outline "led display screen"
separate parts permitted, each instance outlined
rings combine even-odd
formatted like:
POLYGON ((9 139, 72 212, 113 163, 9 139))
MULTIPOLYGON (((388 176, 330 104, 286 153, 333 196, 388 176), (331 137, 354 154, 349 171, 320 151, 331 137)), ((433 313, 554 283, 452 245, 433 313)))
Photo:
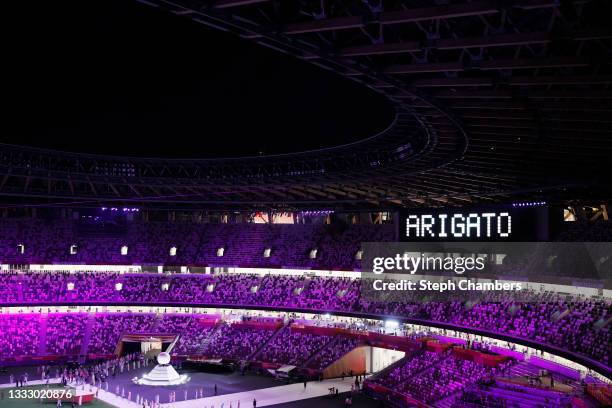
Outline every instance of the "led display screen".
POLYGON ((519 206, 515 204, 483 207, 440 208, 407 210, 400 212, 398 224, 398 235, 399 241, 506 241, 510 242, 529 241, 546 241, 549 237, 548 225, 549 209, 545 204, 519 206))

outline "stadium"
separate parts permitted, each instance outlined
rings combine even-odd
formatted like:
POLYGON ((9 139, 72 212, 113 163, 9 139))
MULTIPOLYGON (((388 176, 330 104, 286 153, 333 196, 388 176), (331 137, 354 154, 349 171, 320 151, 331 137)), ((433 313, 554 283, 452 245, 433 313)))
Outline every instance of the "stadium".
POLYGON ((0 407, 76 406, 132 408, 349 407, 523 408, 612 407, 612 245, 610 161, 612 144, 612 4, 604 0, 210 0, 99 1, 9 5, 3 26, 7 37, 0 146, 0 407))

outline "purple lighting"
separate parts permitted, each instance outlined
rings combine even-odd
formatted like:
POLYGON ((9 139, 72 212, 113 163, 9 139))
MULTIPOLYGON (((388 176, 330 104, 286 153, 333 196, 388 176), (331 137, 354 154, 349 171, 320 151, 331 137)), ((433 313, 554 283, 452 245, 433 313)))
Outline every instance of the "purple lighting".
POLYGON ((122 211, 125 212, 139 212, 139 209, 137 208, 131 208, 126 207, 122 208, 122 211))
POLYGON ((512 207, 528 207, 545 206, 547 203, 545 201, 541 201, 539 202, 524 202, 514 203, 513 202, 512 207))
MULTIPOLYGON (((123 212, 139 212, 139 209, 134 207, 132 208, 128 207, 124 207, 120 209, 123 212)), ((115 212, 119 211, 119 208, 115 207, 101 207, 101 211, 105 212, 105 211, 109 210, 110 211, 115 212)))
MULTIPOLYGON (((179 303, 220 305, 231 304, 237 307, 272 307, 313 310, 319 313, 340 312, 355 312, 391 316, 419 316, 422 320, 480 329, 525 339, 539 338, 540 342, 581 354, 604 364, 610 363, 606 346, 612 337, 610 331, 598 330, 597 323, 609 307, 604 301, 563 294, 540 293, 524 291, 518 300, 516 294, 505 294, 492 301, 482 301, 472 307, 466 304, 457 305, 442 294, 424 301, 425 294, 413 295, 410 302, 391 303, 362 300, 360 279, 349 280, 329 277, 309 277, 307 286, 302 276, 237 274, 233 275, 175 275, 142 274, 122 275, 118 273, 77 272, 68 275, 39 271, 17 275, 3 275, 5 289, 0 292, 0 304, 4 306, 14 305, 23 302, 31 305, 73 302, 77 305, 93 301, 111 305, 119 304, 128 305, 179 303), (571 309, 571 319, 554 319, 556 311, 571 309), (513 302, 513 313, 507 313, 507 302, 513 302), (565 336, 561 333, 574 333, 576 336, 565 336), (300 296, 284 296, 298 292, 300 296), (21 298, 17 298, 16 293, 22 293, 21 298), (522 322, 519 327, 514 324, 518 321, 522 322)), ((222 350, 239 350, 240 345, 232 343, 223 345, 222 350)), ((304 337, 298 342, 305 347, 317 347, 304 337)), ((290 353, 280 353, 290 359, 299 358, 290 353)), ((115 342, 109 341, 104 347, 114 347, 115 342)), ((287 334, 287 339, 300 337, 287 334)), ((214 354, 222 349, 213 349, 214 354)))
POLYGON ((301 215, 306 216, 326 216, 334 213, 334 211, 332 210, 313 210, 315 211, 310 210, 308 211, 304 211, 300 212, 301 215))

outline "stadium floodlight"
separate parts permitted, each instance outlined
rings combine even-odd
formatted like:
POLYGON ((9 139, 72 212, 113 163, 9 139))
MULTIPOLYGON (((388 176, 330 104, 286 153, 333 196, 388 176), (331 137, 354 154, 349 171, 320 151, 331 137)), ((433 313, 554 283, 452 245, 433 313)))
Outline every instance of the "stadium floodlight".
POLYGON ((385 328, 386 329, 392 329, 390 330, 397 329, 399 326, 399 322, 395 320, 387 320, 384 322, 385 328))
POLYGON ((311 210, 307 211, 301 211, 301 215, 306 216, 326 216, 334 213, 334 211, 332 210, 318 210, 314 211, 311 210))
POLYGON ((547 205, 547 202, 545 201, 540 201, 538 202, 522 202, 512 203, 512 207, 528 207, 543 206, 547 205))

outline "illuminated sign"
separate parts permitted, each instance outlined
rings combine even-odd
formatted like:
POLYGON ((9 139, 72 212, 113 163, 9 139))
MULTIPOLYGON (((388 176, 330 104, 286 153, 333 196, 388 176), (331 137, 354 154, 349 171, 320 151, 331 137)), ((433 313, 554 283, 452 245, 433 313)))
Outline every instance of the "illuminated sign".
POLYGON ((498 205, 500 206, 477 208, 470 207, 462 208, 445 208, 425 210, 417 209, 400 211, 398 237, 400 241, 509 241, 534 241, 547 240, 548 234, 548 210, 547 206, 529 207, 519 207, 508 205, 498 205))
POLYGON ((448 213, 408 215, 406 219, 405 232, 406 238, 463 238, 507 238, 511 236, 512 230, 512 216, 507 212, 485 212, 481 213, 448 213))

